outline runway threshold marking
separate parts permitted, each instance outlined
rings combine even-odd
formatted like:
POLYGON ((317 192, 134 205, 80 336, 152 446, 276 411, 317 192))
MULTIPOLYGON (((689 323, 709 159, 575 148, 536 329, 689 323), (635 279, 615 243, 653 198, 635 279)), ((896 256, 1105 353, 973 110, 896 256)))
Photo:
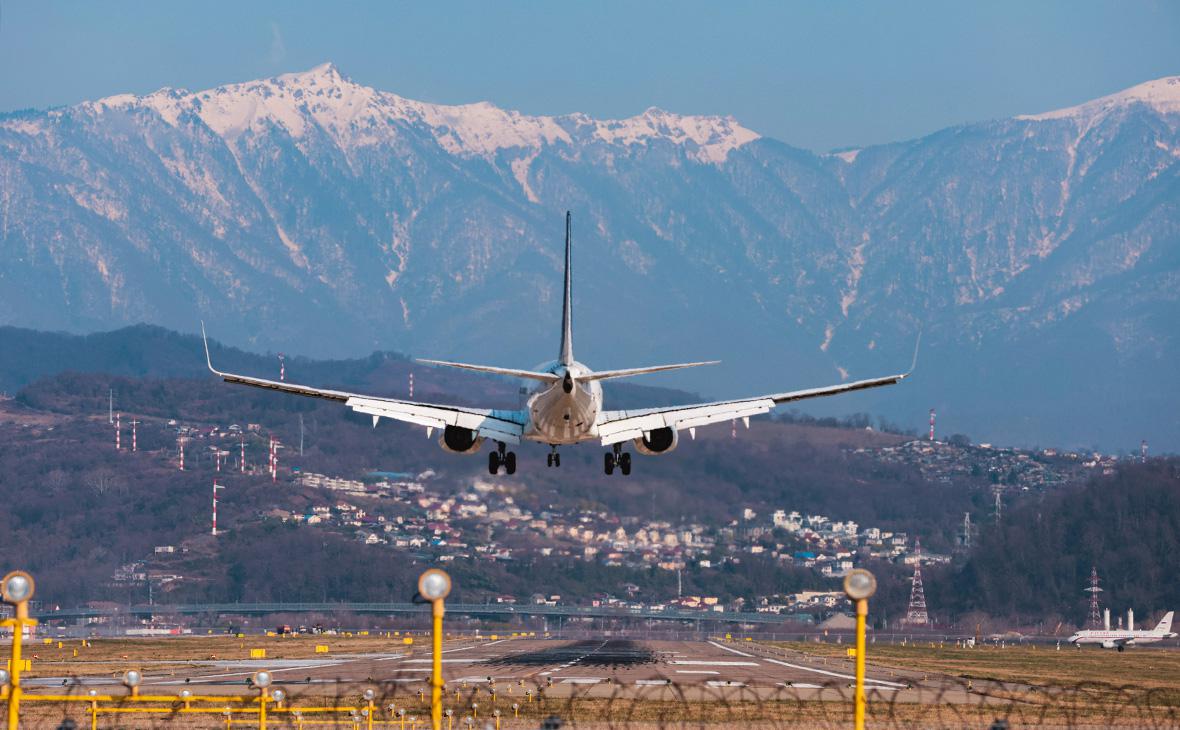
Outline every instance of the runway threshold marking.
POLYGON ((748 661, 726 661, 704 660, 675 660, 669 663, 675 665, 698 666, 759 666, 758 662, 748 661))
POLYGON ((755 655, 740 651, 710 640, 707 643, 715 647, 734 654, 741 656, 753 658, 755 655))
MULTIPOLYGON (((855 680, 855 676, 786 662, 768 657, 757 657, 765 661, 782 666, 799 670, 845 679, 855 680)), ((896 688, 905 688, 906 684, 866 678, 866 682, 896 688)), ((712 641, 707 643, 729 652, 743 656, 754 657, 755 655, 750 654, 733 649, 712 641)))
MULTIPOLYGON (((226 673, 210 675, 198 675, 190 678, 190 683, 199 683, 204 680, 215 679, 238 676, 251 676, 256 670, 226 673)), ((335 666, 345 662, 330 662, 321 661, 316 663, 269 670, 272 674, 297 670, 321 668, 327 666, 335 666)), ((185 684, 184 679, 169 679, 165 681, 151 681, 161 677, 145 678, 144 684, 165 685, 185 684)))
POLYGON ((676 673, 680 674, 695 675, 718 675, 721 673, 717 671, 705 670, 676 670, 676 673))

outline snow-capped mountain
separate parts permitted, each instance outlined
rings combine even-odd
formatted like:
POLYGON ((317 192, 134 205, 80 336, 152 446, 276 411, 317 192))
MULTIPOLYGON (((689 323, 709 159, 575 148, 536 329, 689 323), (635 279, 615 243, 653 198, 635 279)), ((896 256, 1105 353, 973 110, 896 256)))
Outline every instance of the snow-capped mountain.
POLYGON ((84 331, 144 320, 191 332, 203 316, 217 336, 236 344, 322 355, 382 348, 527 366, 553 355, 563 211, 574 210, 578 356, 597 367, 614 367, 673 359, 723 356, 728 362, 710 374, 665 381, 719 395, 815 384, 906 367, 917 330, 926 330, 920 377, 891 392, 830 404, 837 410, 877 410, 910 424, 934 406, 946 427, 1003 443, 1043 441, 1131 446, 1143 437, 1174 450, 1180 442, 1180 388, 1175 382, 1180 316, 1180 78, 1159 79, 1069 109, 957 127, 907 142, 818 155, 760 136, 731 118, 684 116, 655 109, 623 120, 596 120, 585 115, 529 116, 484 102, 454 106, 418 102, 356 84, 328 63, 309 71, 195 92, 167 89, 143 96, 121 95, 60 109, 0 115, 0 323, 84 331))

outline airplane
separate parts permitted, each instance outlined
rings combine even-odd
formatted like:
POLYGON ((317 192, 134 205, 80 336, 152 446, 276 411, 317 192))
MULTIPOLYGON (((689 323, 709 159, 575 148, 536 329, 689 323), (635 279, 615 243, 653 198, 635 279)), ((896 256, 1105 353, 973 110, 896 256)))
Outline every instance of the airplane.
POLYGON ((896 384, 911 375, 917 362, 917 344, 909 372, 829 386, 715 402, 634 410, 604 410, 601 381, 713 364, 719 361, 694 362, 600 371, 594 371, 574 358, 572 332, 572 223, 569 211, 566 216, 564 291, 559 358, 529 370, 435 360, 418 360, 422 363, 519 378, 533 382, 522 410, 497 410, 419 402, 320 388, 218 371, 211 360, 203 321, 202 326, 208 369, 225 382, 338 401, 357 412, 370 415, 375 428, 382 417, 425 427, 428 439, 436 428, 442 431, 438 444, 446 451, 463 454, 478 453, 486 439, 494 442, 495 447, 489 454, 488 471, 495 476, 502 467, 509 476, 516 471, 516 455, 506 447, 525 440, 549 444, 548 466, 560 467, 559 447, 595 440, 608 449, 604 457, 604 474, 631 474, 631 455, 623 447, 631 441, 636 451, 645 455, 665 454, 677 449, 680 432, 686 429, 694 439, 697 426, 741 419, 748 429, 750 416, 764 414, 785 403, 896 384))
POLYGON ((1178 633, 1170 631, 1174 613, 1170 610, 1157 625, 1153 630, 1116 629, 1086 630, 1078 631, 1069 638, 1069 643, 1079 646, 1086 644, 1098 644, 1103 648, 1109 649, 1113 648, 1120 652, 1127 646, 1155 643, 1165 639, 1176 638, 1178 633))

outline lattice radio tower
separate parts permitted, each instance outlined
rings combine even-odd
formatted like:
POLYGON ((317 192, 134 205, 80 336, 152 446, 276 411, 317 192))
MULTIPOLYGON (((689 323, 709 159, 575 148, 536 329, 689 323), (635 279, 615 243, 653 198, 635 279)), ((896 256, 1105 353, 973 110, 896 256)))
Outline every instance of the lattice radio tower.
POLYGON ((1090 593, 1089 608, 1089 614, 1087 627, 1091 629, 1099 629, 1103 628, 1103 622, 1100 610, 1098 594, 1104 590, 1099 586, 1099 578, 1095 567, 1092 568, 1089 580, 1089 586, 1083 590, 1090 593))
POLYGON ((906 618, 903 623, 910 625, 924 626, 929 624, 929 620, 921 573, 920 550, 920 539, 916 538, 914 551, 915 559, 915 568, 912 580, 912 586, 906 618))
POLYGON ((970 550, 972 546, 972 534, 974 527, 971 522, 970 512, 965 512, 964 517, 961 536, 962 546, 965 550, 970 550))

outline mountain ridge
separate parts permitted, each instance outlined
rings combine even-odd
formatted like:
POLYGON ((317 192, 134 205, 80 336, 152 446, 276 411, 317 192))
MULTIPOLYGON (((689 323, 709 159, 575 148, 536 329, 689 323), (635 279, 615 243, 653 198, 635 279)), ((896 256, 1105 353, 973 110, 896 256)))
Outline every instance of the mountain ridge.
POLYGON ((1180 316, 1180 119, 1170 106, 1175 77, 1150 82, 1079 113, 963 124, 912 140, 820 155, 762 136, 724 117, 690 117, 655 111, 612 122, 576 115, 533 117, 488 105, 430 105, 354 84, 329 65, 305 72, 196 92, 164 90, 143 96, 123 95, 45 112, 0 114, 0 296, 6 324, 80 332, 144 321, 191 332, 200 316, 234 345, 316 355, 359 355, 381 349, 528 366, 556 347, 561 211, 573 209, 579 347, 616 358, 612 363, 582 357, 594 367, 727 355, 715 372, 667 376, 669 384, 718 396, 754 394, 879 374, 906 364, 918 329, 926 331, 923 367, 906 388, 817 405, 816 409, 876 410, 901 423, 923 422, 930 406, 959 423, 954 429, 1002 443, 1135 444, 1143 437, 1175 446, 1180 436, 1180 390, 1165 377, 1180 352, 1174 327, 1180 316), (1091 392, 1129 406, 1118 414, 1074 394, 1091 392))

